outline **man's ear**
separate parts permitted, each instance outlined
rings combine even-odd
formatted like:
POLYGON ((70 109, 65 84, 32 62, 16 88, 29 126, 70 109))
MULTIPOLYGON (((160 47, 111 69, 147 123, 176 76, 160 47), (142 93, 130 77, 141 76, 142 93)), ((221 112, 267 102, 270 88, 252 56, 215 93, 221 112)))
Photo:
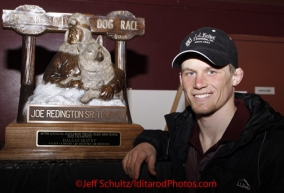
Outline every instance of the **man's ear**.
POLYGON ((182 72, 179 73, 180 84, 182 85, 182 72))
POLYGON ((235 71, 235 72, 232 78, 233 78, 233 86, 237 86, 241 81, 244 75, 244 71, 240 68, 237 68, 235 71))

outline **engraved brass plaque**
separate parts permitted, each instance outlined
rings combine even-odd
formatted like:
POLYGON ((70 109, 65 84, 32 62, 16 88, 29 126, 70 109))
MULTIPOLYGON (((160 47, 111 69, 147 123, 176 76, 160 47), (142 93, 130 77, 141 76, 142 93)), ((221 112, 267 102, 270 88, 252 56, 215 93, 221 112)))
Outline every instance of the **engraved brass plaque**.
POLYGON ((73 146, 120 146, 121 137, 121 133, 119 132, 80 132, 52 131, 39 131, 37 132, 36 145, 39 146, 52 147, 73 146))
POLYGON ((29 104, 27 107, 27 122, 30 123, 126 123, 126 111, 125 106, 69 106, 63 105, 65 106, 55 105, 37 105, 29 104))

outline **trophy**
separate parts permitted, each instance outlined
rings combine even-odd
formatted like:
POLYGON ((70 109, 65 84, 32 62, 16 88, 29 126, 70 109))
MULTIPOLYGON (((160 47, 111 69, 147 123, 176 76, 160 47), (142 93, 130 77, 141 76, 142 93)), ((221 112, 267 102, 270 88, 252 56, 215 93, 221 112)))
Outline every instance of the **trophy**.
POLYGON ((131 149, 135 138, 144 129, 140 125, 132 123, 131 115, 129 109, 126 88, 126 42, 136 36, 144 36, 145 23, 143 18, 137 18, 131 13, 127 11, 114 11, 106 15, 99 15, 76 13, 46 13, 41 7, 34 5, 22 5, 13 10, 3 10, 3 27, 11 28, 22 36, 23 48, 20 98, 17 119, 6 127, 5 134, 5 146, 0 152, 0 160, 51 160, 74 159, 80 160, 89 159, 122 159, 127 152, 131 149), (36 37, 48 32, 65 32, 64 41, 44 72, 42 82, 35 87, 34 76, 35 63, 34 62, 36 37), (111 62, 111 56, 108 50, 104 47, 103 36, 109 38, 115 42, 115 61, 111 62), (94 33, 97 37, 93 38, 94 33))

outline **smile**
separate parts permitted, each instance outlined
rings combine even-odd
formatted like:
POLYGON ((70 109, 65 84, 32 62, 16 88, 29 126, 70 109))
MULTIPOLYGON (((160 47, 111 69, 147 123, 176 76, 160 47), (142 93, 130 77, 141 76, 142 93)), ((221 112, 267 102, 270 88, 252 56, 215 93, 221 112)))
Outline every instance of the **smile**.
POLYGON ((194 97, 202 99, 208 97, 212 95, 213 94, 209 94, 208 93, 204 94, 194 95, 194 97))

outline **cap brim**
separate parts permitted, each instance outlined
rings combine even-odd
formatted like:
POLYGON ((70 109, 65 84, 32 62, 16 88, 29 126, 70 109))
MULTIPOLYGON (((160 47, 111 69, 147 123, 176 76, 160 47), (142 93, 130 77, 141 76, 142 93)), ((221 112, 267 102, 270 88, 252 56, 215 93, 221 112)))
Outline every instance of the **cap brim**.
POLYGON ((223 56, 222 52, 217 51, 219 50, 202 49, 196 50, 196 49, 194 50, 186 50, 180 53, 173 59, 172 63, 172 67, 175 68, 180 68, 180 65, 187 59, 196 57, 196 54, 200 56, 206 60, 208 62, 217 67, 222 67, 227 65, 230 63, 231 63, 229 59, 223 56), (211 57, 208 57, 209 56, 211 57))
POLYGON ((216 65, 213 61, 204 54, 202 52, 194 50, 188 50, 184 51, 180 53, 173 59, 172 63, 172 67, 175 68, 180 68, 180 66, 183 62, 184 60, 188 59, 189 54, 194 53, 200 55, 206 59, 214 65, 216 65))

